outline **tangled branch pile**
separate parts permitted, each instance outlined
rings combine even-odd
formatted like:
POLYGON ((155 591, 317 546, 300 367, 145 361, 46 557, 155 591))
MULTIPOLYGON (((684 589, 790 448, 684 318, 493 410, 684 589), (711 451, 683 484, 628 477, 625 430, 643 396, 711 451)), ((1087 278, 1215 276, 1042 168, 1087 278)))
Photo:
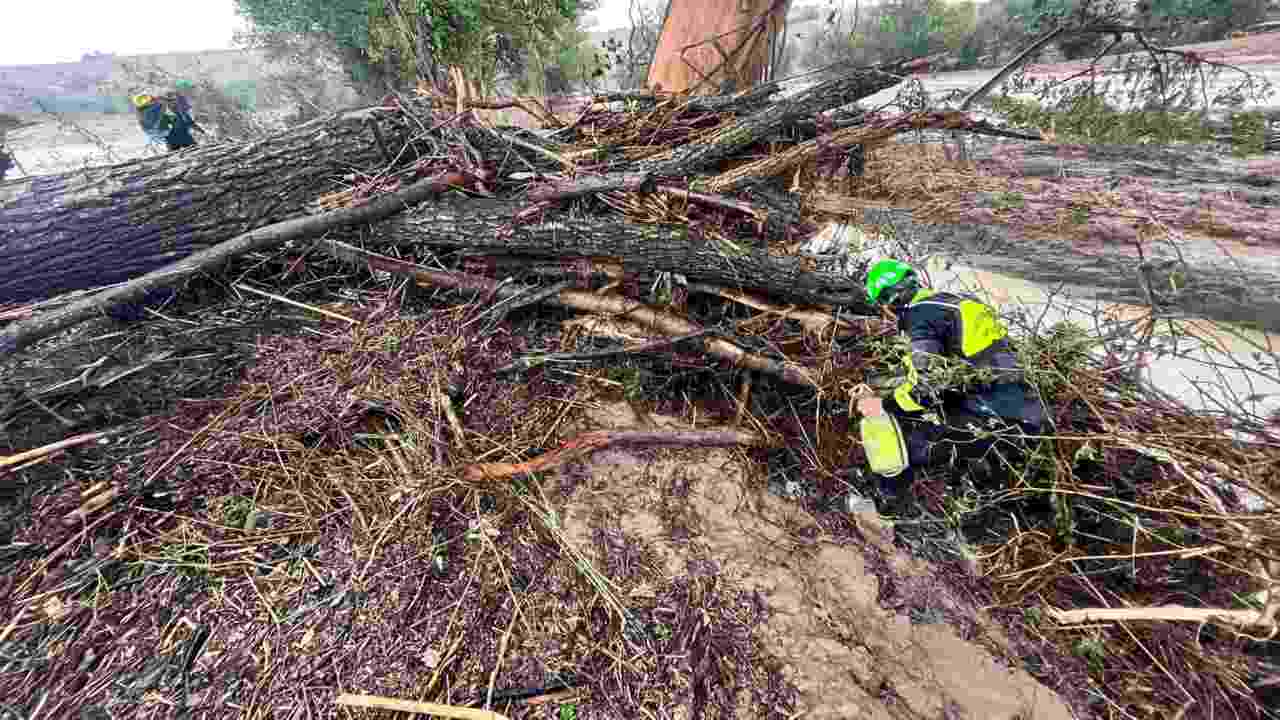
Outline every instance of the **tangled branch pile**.
MULTIPOLYGON (((850 490, 848 468, 865 460, 849 429, 849 391, 893 369, 902 349, 859 291, 859 246, 820 257, 800 251, 826 221, 867 222, 847 191, 870 153, 893 154, 893 135, 920 128, 999 132, 960 113, 928 111, 888 117, 840 108, 900 81, 899 68, 854 69, 782 98, 776 86, 725 98, 603 97, 568 116, 545 109, 543 133, 490 127, 465 108, 417 98, 388 97, 371 126, 384 166, 352 173, 345 187, 317 190, 311 216, 251 232, 111 291, 57 307, 13 312, 0 346, 14 352, 111 307, 153 299, 155 290, 187 282, 186 299, 213 284, 217 307, 178 303, 130 335, 140 357, 124 369, 85 362, 13 395, 0 422, 106 432, 0 460, 0 472, 25 473, 88 444, 71 482, 32 501, 31 522, 14 534, 4 586, 0 693, 31 714, 211 708, 235 698, 242 713, 333 714, 304 688, 340 689, 488 707, 531 718, 545 709, 505 686, 538 685, 557 703, 586 703, 603 715, 668 717, 680 705, 694 717, 794 717, 800 694, 752 633, 769 609, 709 563, 674 578, 614 524, 593 526, 590 554, 565 531, 562 508, 581 480, 581 457, 610 442, 665 440, 701 446, 744 446, 743 456, 789 484, 813 486, 800 500, 834 539, 863 542, 860 527, 826 501, 850 490), (254 339, 246 371, 205 399, 182 400, 142 421, 94 427, 63 416, 89 393, 147 394, 137 383, 158 365, 232 358, 231 346, 204 339, 159 353, 179 322, 205 329, 230 323, 254 339), (574 436, 586 405, 602 397, 685 419, 696 433, 574 436), (270 327, 261 319, 281 303, 304 313, 301 332, 270 327), (538 304, 587 314, 530 312, 538 304), (93 446, 114 437, 119 455, 93 446)), ((1279 438, 1259 427, 1245 440, 1229 438, 1227 424, 1168 402, 1086 352, 1093 339, 1065 327, 1020 338, 1020 348, 1054 413, 1055 432, 1003 490, 947 489, 945 472, 921 484, 922 517, 899 526, 899 544, 944 564, 976 552, 986 579, 970 588, 993 607, 1014 612, 1034 673, 1082 709, 1144 717, 1262 717, 1276 671, 1273 644, 1280 598, 1279 438), (911 529, 953 527, 963 541, 911 529)), ((866 223, 864 239, 886 242, 890 230, 866 223)), ((106 333, 82 344, 118 342, 106 333)), ((888 202, 905 186, 883 187, 888 202)))

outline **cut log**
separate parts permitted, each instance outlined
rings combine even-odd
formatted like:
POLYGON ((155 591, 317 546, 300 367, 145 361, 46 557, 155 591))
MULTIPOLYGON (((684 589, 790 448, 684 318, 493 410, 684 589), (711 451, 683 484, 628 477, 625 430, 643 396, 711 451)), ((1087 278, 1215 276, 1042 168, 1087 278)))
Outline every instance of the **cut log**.
POLYGON ((586 219, 557 214, 543 221, 512 222, 522 207, 512 202, 481 200, 423 205, 411 212, 369 227, 369 245, 382 246, 455 247, 504 255, 518 254, 538 258, 605 258, 618 263, 628 272, 673 272, 697 280, 735 288, 763 290, 773 297, 792 302, 843 304, 859 314, 875 314, 875 310, 867 306, 857 278, 820 269, 812 258, 775 255, 751 246, 752 240, 722 241, 708 238, 686 225, 644 225, 615 220, 592 218, 586 219))
POLYGON ((219 144, 132 162, 0 184, 0 296, 0 304, 24 303, 65 293, 125 281, 246 232, 305 214, 308 204, 356 168, 378 168, 388 164, 387 154, 401 150, 408 132, 401 115, 386 107, 334 114, 246 145, 219 144))

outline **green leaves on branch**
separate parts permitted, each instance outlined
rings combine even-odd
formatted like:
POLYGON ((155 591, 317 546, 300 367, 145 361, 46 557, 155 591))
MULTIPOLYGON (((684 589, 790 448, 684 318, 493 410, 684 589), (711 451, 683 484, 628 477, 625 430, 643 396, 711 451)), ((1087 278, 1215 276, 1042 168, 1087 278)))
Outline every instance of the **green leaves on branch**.
POLYGON ((235 0, 238 14, 249 20, 260 30, 271 32, 307 33, 318 32, 327 33, 336 39, 341 46, 354 49, 367 50, 369 46, 369 0, 235 0))
POLYGON ((401 57, 401 72, 411 76, 415 71, 414 59, 427 60, 439 66, 459 66, 469 79, 485 82, 491 80, 500 69, 519 75, 530 57, 556 57, 560 36, 573 28, 582 5, 576 0, 524 0, 518 3, 507 0, 368 0, 370 51, 377 58, 390 48, 401 57), (416 58, 420 52, 428 52, 431 58, 416 58))

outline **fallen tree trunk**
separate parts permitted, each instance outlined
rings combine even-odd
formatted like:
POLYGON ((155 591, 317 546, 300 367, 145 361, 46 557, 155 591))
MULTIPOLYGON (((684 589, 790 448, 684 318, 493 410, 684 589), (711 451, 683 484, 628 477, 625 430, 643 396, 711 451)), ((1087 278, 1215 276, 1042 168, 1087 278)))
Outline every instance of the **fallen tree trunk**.
POLYGON ((762 290, 775 297, 793 302, 842 304, 861 314, 876 314, 867 304, 857 280, 840 273, 820 271, 812 258, 771 255, 767 250, 750 247, 751 240, 716 240, 686 225, 645 225, 621 221, 556 215, 543 221, 518 222, 514 219, 523 208, 514 202, 473 200, 424 205, 409 214, 376 224, 368 230, 372 246, 452 247, 504 255, 516 254, 546 258, 589 258, 619 263, 627 272, 674 272, 695 280, 731 287, 762 290))
POLYGON ((332 115, 246 145, 219 144, 153 158, 0 184, 0 295, 0 304, 23 303, 56 295, 125 281, 243 233, 306 213, 309 204, 355 168, 386 167, 404 145, 407 131, 402 115, 388 109, 372 108, 332 115))
POLYGON ((1280 205, 1280 180, 1271 173, 1251 172, 1245 161, 1200 150, 1125 145, 1121 146, 1007 142, 978 147, 974 158, 980 168, 986 167, 1003 174, 1013 173, 1028 177, 1097 177, 1119 181, 1140 178, 1151 179, 1157 188, 1176 192, 1240 190, 1251 204, 1280 205))
POLYGON ((446 189, 460 179, 461 175, 447 174, 438 178, 422 181, 402 191, 382 197, 362 206, 333 211, 321 215, 297 218, 243 234, 229 241, 177 261, 122 285, 78 300, 52 311, 38 314, 0 329, 0 355, 15 352, 41 339, 96 316, 117 305, 136 301, 158 288, 171 287, 189 277, 212 268, 240 254, 272 246, 290 240, 313 236, 344 225, 374 221, 390 215, 446 189))

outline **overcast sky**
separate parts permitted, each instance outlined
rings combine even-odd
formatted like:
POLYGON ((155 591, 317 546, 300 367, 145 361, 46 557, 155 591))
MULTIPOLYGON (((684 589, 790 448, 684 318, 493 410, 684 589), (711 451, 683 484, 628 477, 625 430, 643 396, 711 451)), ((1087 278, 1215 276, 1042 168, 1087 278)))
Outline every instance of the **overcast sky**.
MULTIPOLYGON (((233 47, 233 33, 244 25, 236 14, 234 0, 184 0, 168 5, 150 0, 64 0, 58 1, 0 0, 4 4, 3 21, 0 25, 0 65, 39 64, 74 61, 86 52, 109 52, 123 55, 219 49, 233 47)), ((628 26, 629 0, 603 0, 600 10, 589 17, 596 21, 593 30, 601 31, 628 26)), ((658 4, 658 0, 638 0, 642 2, 658 4)), ((795 0, 794 4, 808 4, 795 0)))
POLYGON ((82 54, 93 51, 135 54, 206 50, 233 47, 232 34, 243 23, 234 12, 235 0, 183 0, 175 4, 158 3, 153 0, 60 0, 55 2, 26 0, 0 0, 4 6, 0 28, 0 65, 43 64, 78 60, 82 54))

